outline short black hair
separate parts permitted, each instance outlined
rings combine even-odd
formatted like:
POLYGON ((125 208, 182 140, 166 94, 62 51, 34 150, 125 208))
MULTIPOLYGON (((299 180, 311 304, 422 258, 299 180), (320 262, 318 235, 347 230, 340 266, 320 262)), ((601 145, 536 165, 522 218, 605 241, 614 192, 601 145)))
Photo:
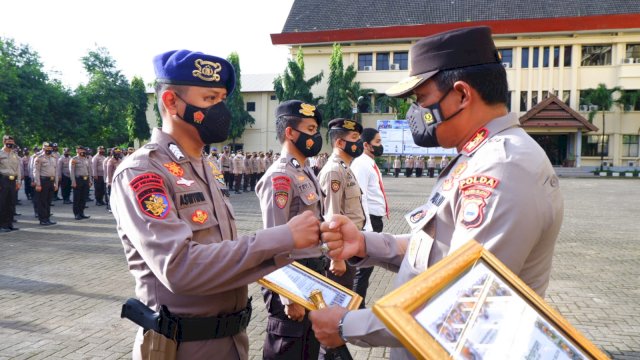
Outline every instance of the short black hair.
POLYGON ((370 143, 375 137, 379 132, 374 128, 364 128, 360 136, 360 138, 363 142, 370 143))
POLYGON ((508 81, 507 83, 506 71, 503 65, 499 63, 492 63, 439 71, 432 79, 435 83, 440 92, 450 91, 456 81, 463 81, 467 83, 477 91, 484 102, 489 105, 503 104, 507 104, 509 100, 508 81))
POLYGON ((334 146, 336 141, 339 139, 343 139, 347 136, 348 136, 351 131, 352 130, 340 129, 330 129, 328 132, 329 139, 332 147, 334 146))
POLYGON ((295 116, 284 115, 276 118, 276 133, 279 140, 281 144, 285 141, 286 137, 285 136, 285 131, 288 126, 296 130, 303 118, 295 116))

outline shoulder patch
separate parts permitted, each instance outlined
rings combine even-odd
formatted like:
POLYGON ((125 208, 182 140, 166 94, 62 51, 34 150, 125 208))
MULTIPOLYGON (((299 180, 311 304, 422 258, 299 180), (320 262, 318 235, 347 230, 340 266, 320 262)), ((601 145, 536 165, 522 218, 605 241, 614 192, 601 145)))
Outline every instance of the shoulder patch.
POLYGON ((286 205, 288 201, 289 195, 287 191, 276 191, 274 194, 276 206, 281 209, 283 209, 286 205))
POLYGON ((493 189, 495 189, 499 184, 499 180, 490 176, 480 174, 478 175, 474 175, 463 179, 459 181, 459 186, 460 190, 464 190, 470 187, 477 186, 487 187, 493 189))
POLYGON ((165 189, 162 187, 157 187, 153 186, 145 188, 136 194, 137 201, 141 209, 147 216, 158 219, 164 219, 168 215, 170 208, 169 201, 165 189))
POLYGON ((340 190, 341 184, 342 183, 338 180, 331 180, 331 189, 334 193, 340 190))
POLYGON ((462 202, 462 218, 461 223, 467 228, 475 228, 481 225, 484 219, 484 210, 486 203, 484 199, 480 197, 472 196, 467 197, 463 197, 462 202))
POLYGON ((280 175, 272 178, 273 189, 277 191, 279 191, 288 192, 291 188, 291 180, 288 176, 284 175, 280 175))
POLYGON ((290 161, 293 166, 297 169, 299 169, 301 166, 299 162, 296 160, 298 159, 292 158, 291 161, 290 161))
POLYGON ((345 169, 348 169, 348 167, 344 161, 340 161, 340 165, 345 169))
POLYGON ((157 174, 153 173, 145 173, 135 177, 135 178, 131 180, 129 184, 133 191, 137 192, 146 187, 159 187, 163 188, 164 186, 162 177, 157 174))

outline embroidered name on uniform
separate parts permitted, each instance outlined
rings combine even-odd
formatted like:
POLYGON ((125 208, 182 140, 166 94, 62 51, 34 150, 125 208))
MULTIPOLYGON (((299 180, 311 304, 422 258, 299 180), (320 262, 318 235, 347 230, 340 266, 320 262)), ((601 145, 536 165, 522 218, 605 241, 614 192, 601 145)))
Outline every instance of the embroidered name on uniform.
POLYGON ((191 205, 196 203, 205 202, 206 200, 204 194, 201 192, 196 192, 194 193, 188 193, 180 195, 180 205, 182 206, 191 205))
POLYGON ((440 193, 437 192, 431 197, 430 202, 437 206, 440 206, 445 199, 440 193))
POLYGON ((298 186, 299 190, 303 192, 307 190, 309 190, 313 188, 311 184, 311 183, 306 182, 298 186))
POLYGON ((475 186, 481 186, 488 187, 494 189, 498 186, 499 180, 489 176, 483 175, 475 175, 463 179, 459 181, 459 186, 460 190, 464 190, 470 187, 475 186))

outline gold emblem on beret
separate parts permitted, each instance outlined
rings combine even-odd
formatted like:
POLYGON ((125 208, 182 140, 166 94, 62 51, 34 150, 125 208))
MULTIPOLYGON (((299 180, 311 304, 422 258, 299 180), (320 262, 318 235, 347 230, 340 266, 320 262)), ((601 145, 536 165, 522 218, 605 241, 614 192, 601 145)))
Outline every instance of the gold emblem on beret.
POLYGON ((357 124, 353 121, 347 120, 345 120, 342 127, 345 129, 351 130, 355 130, 355 125, 357 124))
POLYGON ((206 61, 201 59, 197 59, 194 64, 197 69, 192 71, 192 75, 201 79, 205 81, 220 81, 220 75, 218 74, 222 69, 221 63, 215 63, 210 61, 206 61))
POLYGON ((316 108, 314 105, 303 103, 299 111, 303 115, 312 117, 315 116, 315 112, 316 108))

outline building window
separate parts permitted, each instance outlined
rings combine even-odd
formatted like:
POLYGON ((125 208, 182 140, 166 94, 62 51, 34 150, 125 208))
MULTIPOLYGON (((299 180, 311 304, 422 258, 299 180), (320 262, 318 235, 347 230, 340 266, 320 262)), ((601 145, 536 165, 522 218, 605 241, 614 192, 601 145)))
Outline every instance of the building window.
POLYGON ((399 68, 399 70, 408 70, 408 52, 394 52, 393 57, 393 62, 394 64, 398 64, 399 68))
MULTIPOLYGON (((522 56, 521 67, 524 68, 528 68, 529 66, 529 57, 530 53, 529 48, 523 48, 522 51, 522 56)), ((539 53, 539 48, 535 47, 537 48, 533 48, 533 56, 532 67, 537 69, 538 65, 539 53)))
POLYGON ((567 67, 571 67, 572 63, 572 46, 564 46, 564 66, 567 67))
POLYGON ((638 157, 639 155, 640 135, 623 135, 623 139, 622 156, 625 157, 638 157))
POLYGON ((277 99, 276 95, 271 95, 270 98, 270 100, 277 100, 277 99))
POLYGON ((582 156, 608 156, 608 144, 609 140, 608 135, 604 135, 604 153, 602 150, 602 143, 603 135, 584 135, 582 138, 582 156))
POLYGON ((611 65, 612 45, 596 45, 594 46, 583 46, 582 51, 581 66, 600 66, 611 65))
POLYGON ((625 90, 623 94, 623 98, 621 99, 624 103, 625 111, 640 111, 640 90, 625 90))
POLYGON ((509 91, 507 101, 507 107, 509 112, 511 112, 512 106, 511 101, 512 103, 512 97, 513 91, 509 91))
POLYGON ((630 63, 640 63, 640 44, 627 44, 626 49, 625 58, 628 59, 633 59, 633 61, 629 60, 626 60, 630 63))
POLYGON ((521 91, 520 96, 520 111, 527 111, 527 91, 521 91))
POLYGON ((390 69, 389 64, 389 53, 376 53, 376 70, 388 70, 390 69))
POLYGON ((532 98, 531 105, 532 108, 536 106, 538 103, 539 102, 538 97, 538 93, 537 91, 533 91, 531 97, 532 98))
POLYGON ((548 47, 544 47, 543 50, 543 67, 549 67, 550 52, 550 48, 548 47))
POLYGON ((511 48, 507 48, 503 49, 498 49, 501 59, 501 61, 505 67, 505 68, 509 68, 513 67, 513 49, 511 48))
POLYGON ((251 112, 255 112, 256 106, 255 107, 256 103, 254 102, 247 102, 246 105, 246 111, 251 112))
POLYGON ((572 47, 570 46, 564 46, 563 50, 559 47, 555 47, 554 49, 554 53, 553 66, 555 67, 559 67, 560 61, 560 54, 562 50, 564 54, 564 61, 563 63, 564 67, 570 67, 571 65, 571 61, 572 47))
POLYGON ((562 98, 561 100, 570 107, 571 107, 570 100, 570 91, 566 90, 564 90, 562 94, 562 98))
POLYGON ((360 53, 362 54, 358 54, 358 70, 361 71, 365 71, 363 70, 370 71, 372 68, 373 58, 373 54, 371 53, 360 53))

